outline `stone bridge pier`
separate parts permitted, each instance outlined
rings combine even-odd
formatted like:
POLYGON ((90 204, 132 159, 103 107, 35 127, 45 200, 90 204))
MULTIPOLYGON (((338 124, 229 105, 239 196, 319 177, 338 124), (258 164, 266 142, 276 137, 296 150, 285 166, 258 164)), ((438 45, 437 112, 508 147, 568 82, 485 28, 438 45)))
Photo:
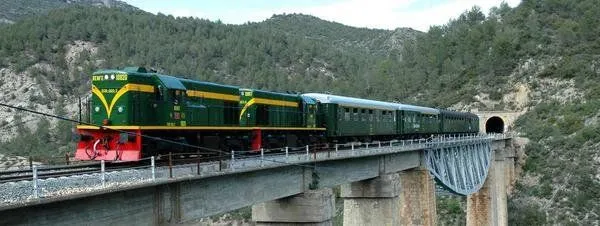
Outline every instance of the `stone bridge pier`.
POLYGON ((343 221, 344 225, 435 225, 436 221, 435 194, 435 188, 433 180, 426 168, 419 167, 414 169, 392 174, 383 175, 377 178, 364 181, 355 182, 348 185, 343 185, 341 191, 341 196, 344 200, 344 210, 343 221))
POLYGON ((326 188, 317 190, 309 190, 304 193, 280 199, 257 204, 252 207, 252 219, 258 226, 279 225, 298 225, 325 226, 332 225, 332 219, 335 215, 335 197, 331 188, 326 188))
POLYGON ((467 213, 466 226, 477 226, 482 225, 499 226, 508 225, 508 221, 507 198, 508 194, 512 188, 512 183, 515 179, 515 150, 511 139, 504 142, 494 142, 493 145, 494 154, 485 183, 479 191, 467 197, 467 213))
MULTIPOLYGON (((433 176, 422 162, 419 166, 397 172, 382 172, 376 177, 341 185, 340 197, 343 201, 343 226, 380 225, 436 225, 437 220, 436 207, 435 184, 433 176)), ((493 156, 485 182, 479 191, 467 197, 467 225, 507 225, 507 187, 511 178, 511 170, 514 159, 514 152, 511 145, 505 145, 513 141, 509 139, 496 141, 492 143, 493 156)), ((332 225, 332 220, 336 212, 335 207, 335 198, 330 188, 311 190, 302 194, 254 205, 252 209, 252 219, 259 225, 332 225)))

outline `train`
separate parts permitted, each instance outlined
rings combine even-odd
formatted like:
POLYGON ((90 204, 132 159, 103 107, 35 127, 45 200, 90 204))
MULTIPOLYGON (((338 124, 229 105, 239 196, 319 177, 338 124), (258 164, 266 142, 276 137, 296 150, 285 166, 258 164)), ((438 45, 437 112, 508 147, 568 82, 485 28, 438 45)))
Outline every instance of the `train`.
POLYGON ((257 152, 261 149, 270 149, 286 147, 301 147, 306 145, 380 141, 428 137, 443 134, 479 133, 478 117, 471 113, 454 111, 404 104, 319 93, 308 93, 298 94, 274 92, 193 80, 163 74, 141 67, 126 67, 122 69, 103 69, 92 73, 91 97, 87 105, 88 121, 76 126, 79 139, 75 153, 75 159, 82 160, 134 161, 150 156, 172 152, 186 152, 219 153, 237 151, 257 152))

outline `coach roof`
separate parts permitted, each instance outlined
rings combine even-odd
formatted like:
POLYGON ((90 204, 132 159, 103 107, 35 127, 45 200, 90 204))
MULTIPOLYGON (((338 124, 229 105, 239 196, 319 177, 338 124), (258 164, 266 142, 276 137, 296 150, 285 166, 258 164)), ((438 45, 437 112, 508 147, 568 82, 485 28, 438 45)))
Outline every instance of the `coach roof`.
POLYGON ((439 109, 417 106, 404 104, 371 100, 363 99, 359 98, 347 97, 327 94, 315 93, 307 93, 301 95, 304 96, 310 97, 315 99, 322 103, 333 103, 338 104, 344 106, 362 108, 373 108, 385 110, 392 110, 413 111, 422 113, 427 114, 438 114, 440 113, 439 109))
POLYGON ((317 93, 307 93, 301 95, 313 98, 322 103, 331 103, 338 104, 343 106, 361 108, 372 108, 386 110, 398 110, 401 104, 379 101, 363 99, 358 98, 348 97, 334 95, 317 93))

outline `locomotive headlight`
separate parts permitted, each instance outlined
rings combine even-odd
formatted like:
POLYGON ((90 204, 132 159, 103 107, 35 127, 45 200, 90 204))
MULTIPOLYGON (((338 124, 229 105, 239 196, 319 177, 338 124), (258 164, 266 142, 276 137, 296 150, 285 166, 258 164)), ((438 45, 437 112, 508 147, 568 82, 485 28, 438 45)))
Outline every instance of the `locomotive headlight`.
POLYGON ((105 80, 108 80, 109 78, 108 74, 107 76, 106 74, 104 77, 105 80))
POLYGON ((94 109, 95 112, 99 112, 100 108, 99 106, 96 106, 94 109))
POLYGON ((118 110, 119 113, 122 113, 124 111, 124 107, 123 106, 119 106, 117 110, 118 110))
POLYGON ((112 73, 110 77, 112 81, 113 80, 115 79, 115 75, 113 74, 112 73))

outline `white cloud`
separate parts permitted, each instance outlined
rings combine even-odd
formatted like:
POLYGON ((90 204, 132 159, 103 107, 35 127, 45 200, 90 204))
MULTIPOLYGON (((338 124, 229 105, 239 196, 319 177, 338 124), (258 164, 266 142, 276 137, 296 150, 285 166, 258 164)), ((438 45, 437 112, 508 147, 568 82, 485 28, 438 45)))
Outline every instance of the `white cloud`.
MULTIPOLYGON (((431 25, 441 25, 447 23, 450 19, 455 18, 465 11, 470 9, 475 5, 479 6, 486 15, 491 7, 495 6, 499 6, 502 0, 448 0, 442 3, 434 4, 427 4, 417 3, 425 6, 415 9, 412 5, 424 0, 344 0, 337 2, 316 6, 293 8, 261 9, 233 9, 225 11, 213 12, 206 12, 194 9, 169 9, 169 8, 158 10, 166 14, 171 14, 175 16, 190 16, 215 20, 219 19, 225 23, 240 24, 250 21, 255 22, 264 20, 270 17, 274 14, 289 13, 298 13, 309 14, 326 20, 338 22, 347 25, 358 27, 363 27, 387 29, 394 29, 400 27, 409 27, 426 32, 431 25)), ((519 4, 521 0, 505 0, 512 8, 519 4)))

